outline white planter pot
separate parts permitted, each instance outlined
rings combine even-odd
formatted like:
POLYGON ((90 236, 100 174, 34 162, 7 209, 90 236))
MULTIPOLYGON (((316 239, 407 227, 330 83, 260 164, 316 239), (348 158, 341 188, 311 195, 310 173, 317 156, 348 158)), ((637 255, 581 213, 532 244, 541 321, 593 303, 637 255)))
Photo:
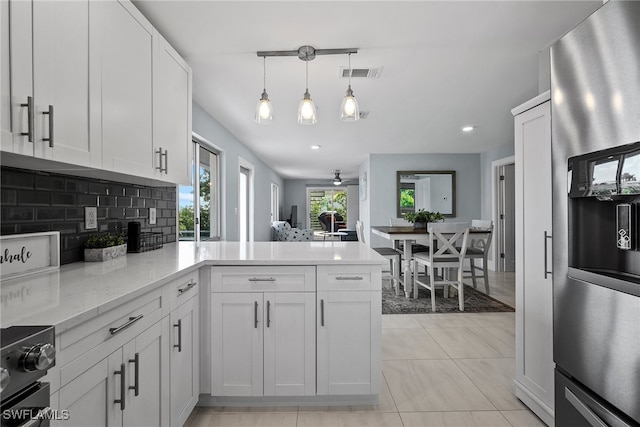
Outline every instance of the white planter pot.
POLYGON ((84 249, 84 258, 85 262, 98 262, 110 260, 116 258, 123 256, 126 256, 127 250, 127 243, 122 245, 115 246, 104 248, 84 249))

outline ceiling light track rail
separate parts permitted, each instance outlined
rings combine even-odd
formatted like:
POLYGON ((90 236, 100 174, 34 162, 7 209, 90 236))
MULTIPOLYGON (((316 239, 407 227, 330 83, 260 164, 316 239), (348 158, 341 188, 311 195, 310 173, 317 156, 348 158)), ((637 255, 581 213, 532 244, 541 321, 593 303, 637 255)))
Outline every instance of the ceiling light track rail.
POLYGON ((301 46, 298 50, 275 51, 257 51, 257 57, 272 57, 295 56, 302 60, 308 61, 314 59, 316 55, 329 55, 352 54, 358 53, 358 48, 323 49, 316 49, 311 46, 301 46))

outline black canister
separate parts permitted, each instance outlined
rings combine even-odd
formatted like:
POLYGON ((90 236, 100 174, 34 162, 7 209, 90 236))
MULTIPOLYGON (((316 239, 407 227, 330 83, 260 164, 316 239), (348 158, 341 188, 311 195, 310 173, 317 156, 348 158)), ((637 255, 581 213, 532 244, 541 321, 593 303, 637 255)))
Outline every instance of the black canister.
POLYGON ((129 222, 128 225, 127 251, 128 252, 139 252, 140 250, 141 222, 129 222))

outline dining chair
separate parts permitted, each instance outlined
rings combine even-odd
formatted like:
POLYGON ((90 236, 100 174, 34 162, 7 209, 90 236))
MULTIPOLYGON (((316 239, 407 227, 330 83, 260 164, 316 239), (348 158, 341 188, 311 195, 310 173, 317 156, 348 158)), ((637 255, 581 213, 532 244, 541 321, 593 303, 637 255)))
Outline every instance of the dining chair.
POLYGON ((458 291, 459 310, 464 312, 464 299, 463 266, 466 252, 469 233, 468 223, 429 223, 428 228, 430 251, 415 254, 413 262, 414 276, 414 298, 418 297, 419 285, 430 290, 432 310, 436 312, 436 304, 435 295, 436 287, 443 287, 445 298, 448 294, 449 286, 453 287, 458 291), (424 266, 427 272, 423 282, 419 277, 417 273, 420 266, 424 266), (442 277, 437 277, 437 269, 442 269, 442 277), (452 269, 457 271, 452 276, 452 269))
MULTIPOLYGON (((392 248, 388 247, 378 247, 376 248, 371 248, 382 256, 389 260, 392 286, 394 288, 396 297, 400 294, 400 289, 401 281, 400 277, 401 257, 399 252, 392 248)), ((364 237, 364 226, 361 220, 356 220, 356 234, 359 241, 366 244, 364 237)))
POLYGON ((489 248, 492 240, 493 228, 493 221, 489 220, 478 220, 474 219, 471 223, 471 229, 487 230, 488 232, 476 236, 472 232, 469 238, 469 245, 466 252, 466 257, 469 261, 470 269, 464 272, 463 278, 472 278, 473 287, 477 289, 477 276, 476 272, 479 270, 484 281, 486 295, 490 295, 490 288, 488 276, 488 260, 489 248), (482 267, 476 264, 476 260, 482 260, 482 267))

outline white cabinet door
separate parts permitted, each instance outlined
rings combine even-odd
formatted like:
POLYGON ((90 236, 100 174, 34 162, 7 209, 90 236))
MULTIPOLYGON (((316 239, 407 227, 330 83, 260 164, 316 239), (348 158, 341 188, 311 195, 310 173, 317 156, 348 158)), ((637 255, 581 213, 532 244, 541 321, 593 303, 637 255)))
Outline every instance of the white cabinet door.
POLYGON ((191 184, 191 166, 193 146, 191 138, 191 94, 191 68, 158 32, 154 31, 153 37, 154 45, 153 70, 153 123, 154 169, 156 178, 187 185, 191 184))
MULTIPOLYGON (((59 408, 68 410, 69 419, 63 422, 65 426, 76 426, 80 427, 93 426, 122 426, 122 419, 123 409, 120 403, 115 401, 123 398, 121 384, 124 379, 120 372, 123 365, 121 348, 93 366, 75 379, 60 389, 59 394, 59 408)), ((126 410, 126 400, 124 408, 126 410)))
POLYGON ((171 394, 171 426, 180 426, 184 424, 197 403, 199 398, 199 300, 197 295, 189 299, 172 312, 170 316, 171 335, 170 350, 171 376, 170 380, 171 394))
POLYGON ((166 322, 157 322, 124 346, 124 362, 127 368, 127 406, 123 413, 125 426, 163 426, 168 424, 169 418, 169 347, 168 343, 169 337, 168 326, 166 322))
POLYGON ((375 394, 379 388, 379 377, 374 373, 380 371, 379 350, 373 351, 374 346, 380 346, 373 322, 376 316, 380 318, 379 304, 375 300, 373 291, 318 291, 317 298, 317 395, 375 394))
POLYGON ((10 60, 9 5, 9 1, 0 1, 0 28, 2 32, 0 36, 0 137, 0 150, 5 151, 13 151, 13 145, 11 129, 11 110, 12 106, 11 97, 10 60))
POLYGON ((111 0, 102 2, 91 2, 101 8, 100 37, 102 45, 101 55, 102 89, 101 106, 102 116, 102 167, 107 170, 145 177, 153 177, 152 112, 152 26, 131 3, 111 0))
POLYGON ((264 294, 264 396, 307 396, 316 394, 315 385, 315 294, 299 292, 293 293, 273 292, 264 294))
POLYGON ((554 374, 552 330, 552 307, 551 240, 545 236, 551 236, 552 213, 550 101, 547 101, 516 116, 515 121, 516 211, 516 394, 526 403, 545 421, 552 419, 554 403, 554 374))
POLYGON ((76 1, 33 1, 33 87, 35 115, 35 133, 34 156, 78 165, 100 167, 100 148, 98 142, 92 139, 89 128, 100 123, 89 123, 90 87, 97 85, 98 74, 90 77, 90 56, 99 55, 99 51, 91 49, 97 45, 90 46, 89 21, 89 10, 92 6, 88 0, 76 1))
POLYGON ((211 353, 212 363, 211 382, 212 396, 263 396, 263 390, 263 293, 211 293, 211 326, 212 330, 211 353))
POLYGON ((8 3, 10 25, 2 28, 4 39, 5 31, 9 31, 10 52, 9 50, 11 99, 10 103, 11 113, 11 126, 12 136, 11 143, 3 137, 2 144, 2 149, 8 151, 26 155, 33 156, 34 148, 33 102, 33 98, 32 23, 32 3, 28 1, 13 0, 8 3))

